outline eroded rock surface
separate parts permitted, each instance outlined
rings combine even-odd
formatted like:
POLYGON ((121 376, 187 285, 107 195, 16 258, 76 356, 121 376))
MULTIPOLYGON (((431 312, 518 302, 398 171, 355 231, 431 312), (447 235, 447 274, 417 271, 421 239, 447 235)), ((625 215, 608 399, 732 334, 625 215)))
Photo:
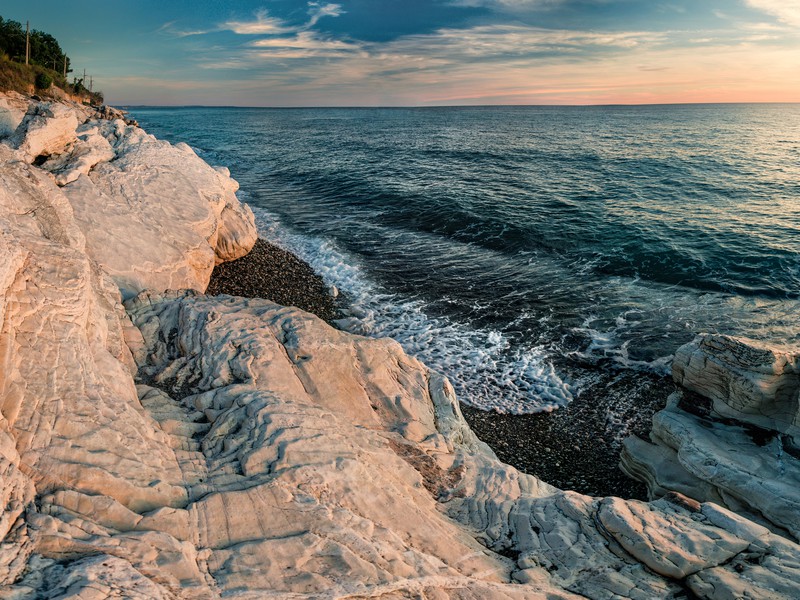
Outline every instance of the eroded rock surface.
POLYGON ((675 381, 693 393, 681 392, 671 398, 666 408, 654 416, 650 442, 636 438, 626 440, 622 458, 622 468, 647 484, 652 497, 659 497, 671 489, 702 501, 713 501, 747 515, 780 533, 800 540, 800 463, 793 438, 797 431, 799 382, 798 352, 776 349, 757 342, 718 335, 702 335, 676 352, 673 373, 675 381))
POLYGON ((779 349, 756 341, 720 335, 703 334, 679 349, 676 353, 673 365, 673 377, 677 383, 685 388, 713 401, 713 408, 717 414, 800 438, 800 350, 779 349))
POLYGON ((67 104, 59 102, 32 102, 29 107, 27 113, 9 140, 10 144, 19 151, 21 157, 30 164, 41 157, 46 158, 53 154, 59 154, 76 139, 76 129, 78 125, 87 119, 90 113, 87 109, 75 104, 67 104))
POLYGON ((5 138, 13 134, 22 121, 26 114, 31 101, 26 97, 14 92, 7 92, 4 94, 0 94, 0 139, 5 138))
POLYGON ((32 102, 27 113, 7 143, 17 151, 17 158, 24 162, 40 164, 53 178, 73 207, 75 222, 85 235, 87 254, 100 264, 127 298, 144 289, 160 290, 178 288, 205 290, 215 264, 245 256, 255 243, 257 235, 252 211, 236 199, 237 184, 226 169, 210 167, 185 144, 174 145, 158 140, 121 118, 121 112, 106 108, 99 110, 68 103, 52 102, 32 102))
MULTIPOLYGON (((200 161, 188 147, 165 145, 120 120, 76 126, 74 143, 49 159, 54 174, 80 171, 76 179, 59 188, 53 175, 28 163, 29 152, 0 146, 0 374, 0 598, 511 598, 684 598, 689 590, 701 598, 797 598, 800 547, 767 528, 714 504, 696 502, 676 494, 652 503, 590 497, 558 489, 500 462, 466 425, 449 382, 406 354, 391 340, 368 339, 335 330, 315 316, 263 300, 204 296, 194 291, 142 291, 122 304, 121 287, 145 284, 153 256, 143 253, 129 235, 149 236, 146 220, 130 221, 120 204, 130 202, 154 218, 176 166, 200 161), (99 135, 113 148, 115 161, 94 163, 79 145, 99 135), (85 197, 96 203, 97 222, 79 202, 85 197), (99 240, 113 259, 96 256, 99 240), (118 235, 103 237, 102 228, 114 227, 118 235)), ((224 172, 197 168, 197 181, 175 180, 174 194, 187 194, 188 213, 174 212, 163 241, 180 239, 184 262, 193 260, 193 235, 203 239, 213 254, 220 230, 246 230, 246 210, 227 221, 224 215, 235 186, 224 172), (216 233, 208 233, 220 208, 216 233)), ((169 280, 161 271, 152 281, 169 280)))

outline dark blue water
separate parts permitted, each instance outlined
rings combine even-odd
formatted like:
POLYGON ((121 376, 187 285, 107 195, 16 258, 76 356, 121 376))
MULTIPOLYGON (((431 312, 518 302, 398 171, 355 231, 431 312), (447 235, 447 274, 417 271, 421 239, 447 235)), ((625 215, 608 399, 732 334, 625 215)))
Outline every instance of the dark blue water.
POLYGON ((518 413, 545 410, 564 404, 611 372, 638 370, 667 374, 673 351, 701 331, 715 331, 788 344, 800 344, 800 105, 690 105, 635 107, 511 107, 398 109, 135 109, 132 115, 151 133, 171 141, 185 141, 210 163, 229 166, 242 188, 240 196, 255 208, 263 236, 297 253, 346 295, 351 307, 343 328, 369 335, 389 335, 454 381, 461 399, 477 406, 518 413))

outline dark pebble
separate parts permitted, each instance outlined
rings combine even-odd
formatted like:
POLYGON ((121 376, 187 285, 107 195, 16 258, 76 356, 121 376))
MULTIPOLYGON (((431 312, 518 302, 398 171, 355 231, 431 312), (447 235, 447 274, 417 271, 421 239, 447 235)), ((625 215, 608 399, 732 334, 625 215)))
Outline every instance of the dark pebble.
POLYGON ((597 392, 582 394, 565 407, 549 413, 529 415, 508 415, 482 411, 462 404, 464 417, 476 434, 494 450, 500 459, 561 489, 570 489, 593 496, 614 496, 647 500, 646 486, 626 476, 619 468, 621 441, 617 427, 609 425, 607 417, 611 411, 628 423, 629 433, 648 439, 653 414, 665 405, 667 396, 676 388, 671 380, 647 374, 632 373, 608 374, 615 379, 616 394, 609 394, 603 385, 596 386, 597 392), (580 446, 580 451, 575 450, 576 444, 580 446))
POLYGON ((263 298, 284 306, 293 306, 316 315, 329 323, 340 317, 339 309, 327 286, 309 265, 293 254, 263 240, 259 239, 249 254, 239 259, 219 265, 213 271, 210 283, 206 291, 209 295, 225 294, 251 298, 263 298))

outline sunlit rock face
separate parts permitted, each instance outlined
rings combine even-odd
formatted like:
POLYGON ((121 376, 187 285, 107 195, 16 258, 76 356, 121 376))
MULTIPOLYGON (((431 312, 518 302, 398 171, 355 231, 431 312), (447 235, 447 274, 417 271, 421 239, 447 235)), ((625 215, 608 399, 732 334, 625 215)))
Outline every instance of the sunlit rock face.
POLYGON ((634 438, 627 440, 622 467, 647 483, 652 496, 657 497, 669 490, 676 490, 699 500, 713 501, 746 514, 785 535, 800 540, 800 455, 797 451, 798 415, 798 395, 800 391, 800 353, 771 347, 759 342, 719 335, 704 334, 678 350, 673 365, 673 379, 687 390, 671 398, 668 407, 654 416, 650 443, 634 438))
MULTIPOLYGON (((682 598, 690 591, 702 598, 798 598, 800 547, 763 526, 712 503, 700 503, 675 493, 653 503, 589 497, 558 489, 500 462, 466 425, 449 382, 403 352, 395 341, 363 338, 338 331, 312 315, 263 300, 205 296, 194 290, 144 290, 122 302, 121 288, 131 284, 120 273, 143 273, 146 258, 127 236, 143 223, 125 230, 120 210, 115 236, 99 237, 112 220, 79 218, 79 190, 110 203, 121 197, 149 202, 165 190, 161 173, 194 156, 188 148, 165 145, 120 121, 89 122, 76 128, 76 143, 51 157, 51 172, 31 165, 25 152, 0 145, 0 350, 0 589, 1 597, 16 598, 509 598, 682 598), (81 141, 102 150, 97 134, 107 141, 121 165, 85 158, 92 152, 74 151, 81 141), (56 182, 73 159, 81 174, 61 188, 56 182), (112 263, 92 254, 98 239, 105 239, 112 263)), ((221 197, 203 202, 221 208, 217 232, 246 231, 247 211, 230 202, 238 218, 223 217, 234 186, 223 172, 197 169, 221 197)), ((199 208, 184 224, 174 212, 169 235, 206 226, 199 208)), ((198 189, 179 182, 174 189, 195 204, 198 189)))
POLYGON ((29 163, 42 160, 51 155, 63 152, 65 148, 76 140, 76 127, 90 116, 90 110, 77 104, 68 104, 57 102, 31 102, 24 118, 9 139, 10 145, 18 150, 21 159, 29 163))
POLYGON ((84 232, 88 255, 101 264, 127 298, 144 289, 158 290, 184 288, 205 290, 215 264, 244 256, 256 242, 257 234, 252 211, 235 197, 238 185, 224 168, 215 169, 206 164, 185 144, 170 145, 119 119, 118 111, 97 111, 71 103, 33 103, 8 143, 24 162, 35 162, 51 174, 72 206, 76 224, 84 232))

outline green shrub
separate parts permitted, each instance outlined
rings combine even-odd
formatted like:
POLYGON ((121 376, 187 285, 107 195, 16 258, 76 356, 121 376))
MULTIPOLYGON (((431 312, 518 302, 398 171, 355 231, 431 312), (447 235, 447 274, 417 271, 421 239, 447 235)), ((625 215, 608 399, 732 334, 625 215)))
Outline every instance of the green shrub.
POLYGON ((45 73, 38 73, 35 79, 35 88, 42 90, 47 90, 52 86, 53 80, 51 76, 45 73))

